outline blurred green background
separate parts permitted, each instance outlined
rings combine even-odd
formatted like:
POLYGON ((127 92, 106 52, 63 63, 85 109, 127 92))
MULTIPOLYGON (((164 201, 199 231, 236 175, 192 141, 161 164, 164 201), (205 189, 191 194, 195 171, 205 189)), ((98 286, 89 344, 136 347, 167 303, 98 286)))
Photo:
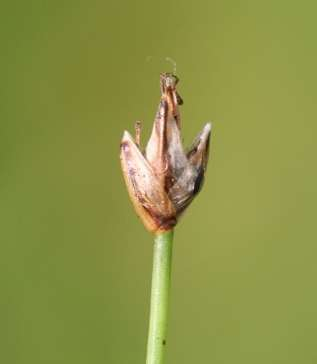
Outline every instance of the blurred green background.
POLYGON ((122 179, 118 157, 120 139, 124 128, 132 131, 135 119, 144 122, 143 143, 148 138, 159 99, 159 72, 172 70, 172 65, 164 60, 167 56, 177 60, 179 91, 185 102, 182 112, 184 142, 188 146, 206 121, 214 121, 212 155, 203 191, 187 212, 176 230, 167 363, 244 363, 317 363, 316 220, 316 86, 317 82, 316 19, 317 4, 312 1, 93 1, 29 1, 5 2, 1 6, 0 196, 1 232, 0 361, 8 364, 79 363, 144 363, 148 320, 152 253, 152 239, 135 216, 122 179))

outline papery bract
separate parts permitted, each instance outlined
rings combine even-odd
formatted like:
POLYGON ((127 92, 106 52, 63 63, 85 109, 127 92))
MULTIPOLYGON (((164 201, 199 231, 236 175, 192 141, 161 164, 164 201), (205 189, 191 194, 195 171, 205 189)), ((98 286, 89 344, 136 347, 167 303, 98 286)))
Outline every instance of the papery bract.
POLYGON ((200 190, 203 182, 208 160, 211 124, 207 123, 200 134, 196 138, 190 150, 185 152, 182 144, 180 132, 180 120, 179 107, 183 102, 175 89, 179 78, 169 73, 165 73, 160 75, 161 91, 161 98, 153 127, 152 134, 143 153, 140 147, 140 128, 138 123, 136 127, 137 131, 136 140, 125 130, 121 143, 120 158, 124 177, 130 197, 137 213, 148 230, 155 233, 171 230, 176 224, 182 213, 200 190))

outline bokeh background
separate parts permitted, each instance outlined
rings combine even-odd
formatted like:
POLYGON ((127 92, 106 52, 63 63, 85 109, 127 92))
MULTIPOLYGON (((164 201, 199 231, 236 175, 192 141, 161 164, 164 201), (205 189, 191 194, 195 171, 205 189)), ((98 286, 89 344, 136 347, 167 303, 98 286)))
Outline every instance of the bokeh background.
POLYGON ((118 160, 119 142, 124 128, 132 131, 135 119, 144 123, 143 144, 147 140, 159 99, 159 72, 172 70, 173 66, 164 60, 167 56, 176 59, 180 93, 185 101, 182 111, 184 143, 188 146, 206 121, 214 121, 212 154, 204 188, 176 229, 167 363, 244 363, 317 363, 316 222, 316 86, 317 82, 316 19, 317 4, 312 1, 84 1, 6 1, 1 5, 0 212, 1 267, 0 354, 2 364, 76 363, 115 364, 144 363, 148 320, 152 250, 152 239, 135 216, 124 186, 118 160))

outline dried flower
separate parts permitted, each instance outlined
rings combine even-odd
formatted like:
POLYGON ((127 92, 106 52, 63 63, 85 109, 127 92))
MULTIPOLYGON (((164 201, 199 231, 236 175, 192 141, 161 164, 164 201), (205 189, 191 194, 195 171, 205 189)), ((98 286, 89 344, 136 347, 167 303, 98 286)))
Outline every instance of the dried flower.
POLYGON ((206 124, 202 131, 196 138, 192 146, 186 154, 183 149, 180 132, 180 120, 179 107, 183 102, 176 90, 178 79, 174 74, 166 73, 160 75, 161 93, 161 98, 150 139, 144 152, 140 147, 140 139, 141 127, 139 122, 136 123, 136 140, 125 130, 121 143, 120 159, 124 177, 130 197, 137 213, 148 230, 155 233, 171 230, 176 224, 180 216, 200 190, 203 182, 208 160, 211 123, 206 124))

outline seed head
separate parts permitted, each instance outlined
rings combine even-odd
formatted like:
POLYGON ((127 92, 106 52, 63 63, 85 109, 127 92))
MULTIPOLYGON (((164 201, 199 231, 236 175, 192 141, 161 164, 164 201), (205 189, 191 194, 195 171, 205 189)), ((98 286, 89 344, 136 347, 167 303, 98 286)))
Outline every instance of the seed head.
POLYGON ((136 122, 136 136, 135 141, 126 130, 121 141, 120 155, 122 170, 129 194, 135 209, 145 226, 151 232, 158 233, 170 230, 175 226, 180 216, 200 190, 203 183, 208 160, 211 124, 207 123, 203 129, 198 135, 190 149, 186 153, 183 149, 180 132, 180 120, 179 107, 183 102, 176 90, 178 79, 175 75, 168 73, 160 74, 161 96, 151 135, 144 152, 140 146, 140 137, 141 129, 140 122, 136 122))

